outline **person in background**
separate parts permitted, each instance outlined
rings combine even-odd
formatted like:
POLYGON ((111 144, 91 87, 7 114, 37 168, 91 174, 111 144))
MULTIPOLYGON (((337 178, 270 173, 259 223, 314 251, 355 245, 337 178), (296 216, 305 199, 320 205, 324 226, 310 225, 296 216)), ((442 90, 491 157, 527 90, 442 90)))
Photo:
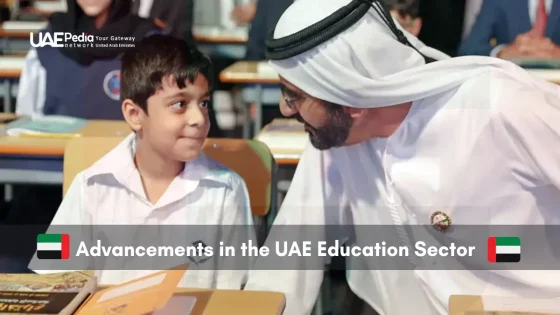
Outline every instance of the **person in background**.
POLYGON ((469 35, 479 13, 483 2, 483 0, 465 0, 465 8, 463 28, 462 39, 463 40, 469 35))
POLYGON ((421 0, 419 3, 419 15, 422 19, 422 29, 418 37, 422 42, 429 46, 439 50, 452 57, 457 55, 459 46, 462 40, 463 26, 465 7, 465 0, 453 0, 449 1, 433 0, 421 0))
MULTIPOLYGON (((266 59, 265 53, 266 49, 265 41, 268 34, 273 31, 276 24, 285 10, 295 1, 292 0, 260 0, 255 4, 255 9, 253 17, 251 21, 251 27, 249 33, 247 47, 246 60, 253 61, 260 61, 266 59)), ((237 16, 244 16, 240 12, 237 16)))
POLYGON ((143 18, 153 18, 165 29, 166 33, 175 37, 185 40, 190 43, 195 41, 192 33, 194 6, 194 0, 161 0, 157 1, 157 5, 153 5, 153 0, 134 0, 133 8, 132 12, 143 18))
MULTIPOLYGON (((255 241, 255 234, 246 184, 238 174, 205 155, 202 151, 209 129, 208 108, 211 91, 210 60, 195 48, 184 41, 168 35, 154 35, 142 40, 136 48, 125 53, 122 64, 122 113, 133 132, 119 144, 90 167, 75 176, 50 226, 85 225, 179 225, 190 226, 195 230, 197 226, 217 226, 216 233, 200 232, 189 233, 185 240, 174 233, 185 229, 167 229, 168 235, 182 244, 201 242, 216 249, 223 243, 239 248, 242 242, 255 241)), ((214 260, 200 260, 192 264, 179 286, 204 288, 241 289, 248 269, 229 270, 240 261, 236 257, 231 261, 219 259, 216 265, 211 265, 214 260)), ((152 272, 139 270, 115 271, 95 268, 100 285, 119 284, 152 272)), ((53 273, 56 265, 47 265, 34 258, 28 267, 38 273, 53 273)), ((114 244, 127 236, 120 235, 107 241, 114 244)), ((164 244, 163 239, 149 239, 158 244, 164 244)))
MULTIPOLYGON (((55 48, 47 46, 32 49, 27 53, 26 62, 20 80, 16 104, 17 114, 35 117, 46 115, 61 115, 91 119, 106 119, 119 120, 123 119, 119 104, 120 82, 120 56, 126 48, 75 48, 65 47, 55 48)), ((132 0, 67 0, 68 11, 51 14, 47 28, 43 32, 53 33, 58 32, 70 33, 77 35, 84 34, 108 37, 113 36, 134 37, 138 40, 152 32, 163 32, 152 20, 144 19, 131 14, 132 0)), ((36 36, 35 43, 40 40, 36 36)))
POLYGON ((555 59, 560 58, 560 30, 557 26, 557 22, 560 18, 560 1, 548 0, 524 0, 520 1, 501 0, 483 1, 479 14, 469 35, 460 45, 460 55, 483 55, 507 59, 514 58, 524 58, 555 59))
POLYGON ((231 15, 233 20, 235 21, 237 25, 243 25, 248 24, 252 22, 256 15, 257 7, 257 2, 262 0, 251 0, 249 3, 235 6, 233 10, 231 15))
POLYGON ((420 33, 422 26, 422 20, 419 16, 419 0, 387 0, 386 3, 392 15, 400 24, 404 29, 413 35, 417 37, 420 33))

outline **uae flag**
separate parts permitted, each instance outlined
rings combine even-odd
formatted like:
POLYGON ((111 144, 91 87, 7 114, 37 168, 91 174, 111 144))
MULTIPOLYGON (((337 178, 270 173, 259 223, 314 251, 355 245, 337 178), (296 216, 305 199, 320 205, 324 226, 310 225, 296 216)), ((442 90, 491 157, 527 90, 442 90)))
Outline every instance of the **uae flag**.
POLYGON ((70 239, 68 234, 39 234, 37 237, 37 259, 69 259, 70 249, 70 239))
POLYGON ((488 261, 491 263, 497 263, 520 262, 521 254, 521 242, 519 237, 489 237, 488 240, 488 261))

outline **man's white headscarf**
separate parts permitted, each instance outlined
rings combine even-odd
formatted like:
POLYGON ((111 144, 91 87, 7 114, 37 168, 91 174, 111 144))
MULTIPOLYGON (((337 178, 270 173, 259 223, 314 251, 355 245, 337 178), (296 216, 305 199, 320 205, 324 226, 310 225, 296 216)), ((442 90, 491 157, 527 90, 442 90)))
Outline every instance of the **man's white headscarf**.
MULTIPOLYGON (((337 104, 362 108, 383 107, 421 99, 434 95, 458 86, 466 80, 493 70, 498 70, 520 79, 543 83, 540 79, 536 79, 513 63, 490 57, 468 57, 452 58, 424 44, 415 37, 407 32, 394 21, 407 37, 411 44, 426 56, 439 60, 426 65, 423 56, 413 49, 399 42, 376 11, 372 7, 362 19, 341 34, 314 48, 297 56, 284 60, 271 60, 271 65, 278 74, 311 96, 337 104)), ((275 39, 291 35, 327 17, 350 2, 352 0, 296 0, 284 13, 277 24, 274 35, 275 39)))

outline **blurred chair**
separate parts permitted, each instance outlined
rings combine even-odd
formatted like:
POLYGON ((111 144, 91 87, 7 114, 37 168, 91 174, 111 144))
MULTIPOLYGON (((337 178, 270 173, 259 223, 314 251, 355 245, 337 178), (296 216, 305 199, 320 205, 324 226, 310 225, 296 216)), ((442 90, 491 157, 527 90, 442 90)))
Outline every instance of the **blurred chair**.
MULTIPOLYGON (((274 159, 268 147, 263 143, 255 140, 233 139, 208 139, 205 144, 203 150, 207 156, 219 162, 238 173, 245 181, 248 189, 253 215, 258 224, 259 229, 259 241, 261 245, 277 213, 277 200, 276 177, 277 167, 274 159)), ((120 137, 82 137, 71 140, 66 147, 64 158, 64 169, 63 190, 65 194, 75 176, 83 170, 89 167, 124 139, 120 137)))

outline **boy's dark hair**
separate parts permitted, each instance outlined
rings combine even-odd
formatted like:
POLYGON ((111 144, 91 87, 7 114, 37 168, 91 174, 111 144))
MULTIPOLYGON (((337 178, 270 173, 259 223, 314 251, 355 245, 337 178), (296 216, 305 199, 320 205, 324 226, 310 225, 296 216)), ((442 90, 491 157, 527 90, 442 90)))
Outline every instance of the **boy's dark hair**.
POLYGON ((211 61, 194 47, 185 41, 171 36, 158 34, 146 37, 137 43, 134 48, 129 50, 123 55, 121 65, 121 87, 120 96, 121 100, 130 99, 137 104, 147 113, 147 99, 162 87, 162 79, 171 75, 175 78, 179 88, 184 88, 186 79, 192 84, 199 73, 209 81, 209 86, 212 87, 211 76, 211 61))
POLYGON ((419 11, 419 0, 385 0, 386 5, 389 10, 397 10, 402 17, 409 16, 414 19, 418 17, 419 11))

